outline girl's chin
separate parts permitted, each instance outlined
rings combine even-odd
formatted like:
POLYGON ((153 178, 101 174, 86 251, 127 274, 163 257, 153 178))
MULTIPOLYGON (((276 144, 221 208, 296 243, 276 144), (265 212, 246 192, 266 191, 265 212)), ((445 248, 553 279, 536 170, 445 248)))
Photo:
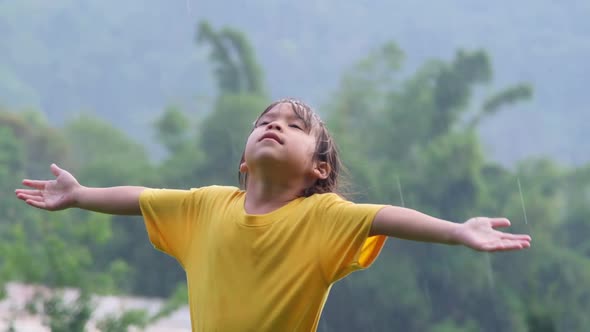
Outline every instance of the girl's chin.
POLYGON ((296 166, 296 162, 290 158, 286 158, 276 153, 261 153, 254 158, 248 159, 248 169, 260 169, 279 170, 283 172, 287 172, 292 169, 296 166))

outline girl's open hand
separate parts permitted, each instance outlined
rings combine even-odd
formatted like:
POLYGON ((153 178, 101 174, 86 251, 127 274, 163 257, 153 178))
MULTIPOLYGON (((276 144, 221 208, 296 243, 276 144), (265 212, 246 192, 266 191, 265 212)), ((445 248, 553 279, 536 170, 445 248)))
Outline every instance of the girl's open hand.
POLYGON ((53 180, 34 180, 24 179, 22 184, 33 189, 16 189, 15 193, 17 197, 32 206, 42 209, 53 211, 65 209, 74 206, 75 202, 75 193, 77 189, 81 187, 77 180, 68 172, 60 168, 53 163, 50 168, 56 178, 53 180))
POLYGON ((530 247, 531 236, 523 234, 515 234, 507 233, 496 230, 497 228, 510 226, 510 220, 503 218, 496 218, 478 217, 470 219, 461 225, 455 234, 455 239, 461 244, 478 251, 503 251, 524 249, 530 247))

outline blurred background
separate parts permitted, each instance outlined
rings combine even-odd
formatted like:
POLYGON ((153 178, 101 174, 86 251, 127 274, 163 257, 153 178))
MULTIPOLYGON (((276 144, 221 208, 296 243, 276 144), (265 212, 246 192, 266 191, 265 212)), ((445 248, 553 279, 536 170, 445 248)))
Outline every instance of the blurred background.
MULTIPOLYGON (((271 101, 284 97, 298 97, 315 107, 336 138, 348 169, 346 196, 355 201, 402 205, 458 222, 477 215, 506 216, 512 220, 512 231, 532 234, 533 248, 517 253, 483 254, 466 249, 390 239, 377 262, 367 271, 358 272, 336 284, 325 307, 318 331, 587 331, 590 326, 590 204, 590 147, 585 136, 590 118, 587 90, 590 67, 590 1, 572 0, 565 4, 545 0, 478 2, 459 0, 436 2, 301 0, 203 1, 199 0, 51 1, 0 1, 0 287, 0 327, 8 331, 33 331, 22 326, 23 317, 35 317, 46 331, 80 331, 85 328, 103 331, 125 331, 131 326, 149 329, 187 307, 183 271, 174 260, 151 247, 141 218, 115 217, 76 210, 50 213, 34 210, 13 197, 23 178, 50 178, 49 163, 56 162, 88 186, 134 185, 185 188, 214 184, 237 185, 238 162, 253 120, 271 101), (141 298, 158 305, 130 306, 124 310, 104 311, 98 302, 108 298, 141 298), (15 292, 15 285, 27 288, 26 297, 15 292)), ((178 329, 191 329, 186 316, 178 329)))

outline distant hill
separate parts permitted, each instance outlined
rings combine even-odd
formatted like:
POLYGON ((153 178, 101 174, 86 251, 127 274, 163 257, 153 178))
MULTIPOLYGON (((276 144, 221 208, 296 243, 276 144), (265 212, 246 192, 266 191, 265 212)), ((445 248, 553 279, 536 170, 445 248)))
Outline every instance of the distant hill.
POLYGON ((437 2, 302 0, 203 1, 199 0, 168 1, 82 2, 71 0, 39 1, 24 0, 17 2, 0 2, 0 104, 13 108, 35 108, 43 110, 56 125, 79 111, 93 112, 123 128, 135 137, 149 141, 152 121, 166 105, 176 104, 193 113, 206 112, 214 92, 206 50, 194 44, 194 30, 198 20, 207 19, 215 26, 229 25, 244 31, 253 42, 265 71, 271 97, 298 96, 320 106, 328 101, 336 87, 342 71, 370 50, 389 40, 395 40, 407 54, 406 68, 409 73, 427 59, 436 58, 449 59, 458 48, 487 50, 492 57, 496 75, 494 88, 526 80, 535 86, 534 101, 514 108, 486 122, 481 131, 491 156, 506 163, 532 155, 547 154, 569 164, 590 161, 590 147, 585 141, 590 115, 586 92, 590 68, 590 1, 574 0, 565 4, 547 0, 512 2, 476 2, 465 0, 437 2))

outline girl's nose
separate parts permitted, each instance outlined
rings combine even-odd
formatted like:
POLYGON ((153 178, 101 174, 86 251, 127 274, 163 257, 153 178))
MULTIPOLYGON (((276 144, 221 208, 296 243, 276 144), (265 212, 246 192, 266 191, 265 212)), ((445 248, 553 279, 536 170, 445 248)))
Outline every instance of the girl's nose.
POLYGON ((275 121, 272 121, 267 125, 267 129, 272 129, 280 131, 282 131, 282 128, 279 122, 275 121))

